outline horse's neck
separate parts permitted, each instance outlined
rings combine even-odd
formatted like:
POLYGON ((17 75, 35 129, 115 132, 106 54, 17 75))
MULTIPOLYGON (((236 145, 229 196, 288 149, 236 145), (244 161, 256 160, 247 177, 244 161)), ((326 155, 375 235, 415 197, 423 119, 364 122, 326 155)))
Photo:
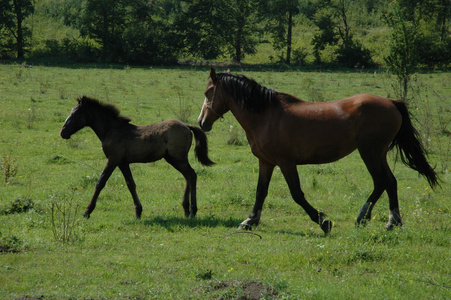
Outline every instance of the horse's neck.
POLYGON ((267 117, 267 111, 260 112, 256 113, 254 112, 250 112, 245 109, 241 108, 239 104, 238 104, 232 100, 231 102, 230 109, 232 113, 243 128, 247 134, 248 138, 254 135, 254 133, 260 131, 261 129, 260 127, 265 125, 267 123, 263 120, 267 117))

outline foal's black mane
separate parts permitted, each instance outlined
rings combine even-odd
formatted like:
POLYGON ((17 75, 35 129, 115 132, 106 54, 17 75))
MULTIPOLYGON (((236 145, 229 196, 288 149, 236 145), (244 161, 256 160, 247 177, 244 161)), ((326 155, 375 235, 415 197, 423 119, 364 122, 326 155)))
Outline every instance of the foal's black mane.
POLYGON ((243 108, 249 111, 261 112, 262 111, 269 106, 279 101, 278 97, 279 93, 272 89, 269 89, 259 84, 254 79, 250 79, 243 75, 234 75, 227 73, 217 73, 217 78, 221 80, 222 84, 227 91, 241 106, 243 108))
POLYGON ((91 98, 86 96, 82 96, 77 99, 78 103, 83 107, 86 107, 90 109, 94 109, 102 111, 104 113, 109 116, 127 123, 131 122, 131 119, 128 117, 120 115, 120 111, 115 105, 108 103, 104 103, 96 99, 91 98))

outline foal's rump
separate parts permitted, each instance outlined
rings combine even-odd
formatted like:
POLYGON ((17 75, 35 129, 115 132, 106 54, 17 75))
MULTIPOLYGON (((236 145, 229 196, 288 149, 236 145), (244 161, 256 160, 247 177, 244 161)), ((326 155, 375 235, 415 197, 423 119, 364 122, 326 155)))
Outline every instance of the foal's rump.
POLYGON ((157 123, 137 127, 138 135, 134 138, 134 142, 129 145, 135 149, 129 149, 136 154, 140 152, 146 155, 145 161, 150 162, 158 160, 168 156, 176 159, 185 160, 192 144, 192 133, 188 126, 182 122, 174 119, 170 119, 157 123))
POLYGON ((208 157, 208 151, 207 138, 205 134, 200 128, 189 125, 175 119, 170 119, 161 122, 149 125, 136 127, 139 133, 135 139, 134 151, 141 151, 146 156, 145 160, 148 162, 155 161, 164 158, 180 161, 187 161, 188 157, 188 153, 192 144, 193 134, 196 140, 195 151, 197 159, 204 165, 209 166, 214 164, 208 157))

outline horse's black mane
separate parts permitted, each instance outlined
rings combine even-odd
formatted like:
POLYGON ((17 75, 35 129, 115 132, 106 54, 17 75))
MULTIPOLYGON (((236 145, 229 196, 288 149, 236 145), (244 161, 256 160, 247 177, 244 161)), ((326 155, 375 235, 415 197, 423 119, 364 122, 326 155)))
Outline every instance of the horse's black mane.
POLYGON ((120 111, 114 104, 101 102, 101 101, 86 96, 82 96, 77 99, 80 105, 92 108, 97 109, 112 117, 120 120, 127 123, 131 122, 131 119, 128 117, 120 115, 120 111))
POLYGON ((255 80, 247 78, 243 75, 234 75, 227 73, 218 73, 217 77, 228 92, 243 108, 249 111, 261 112, 262 111, 269 106, 277 102, 279 93, 272 89, 269 89, 259 84, 255 80))

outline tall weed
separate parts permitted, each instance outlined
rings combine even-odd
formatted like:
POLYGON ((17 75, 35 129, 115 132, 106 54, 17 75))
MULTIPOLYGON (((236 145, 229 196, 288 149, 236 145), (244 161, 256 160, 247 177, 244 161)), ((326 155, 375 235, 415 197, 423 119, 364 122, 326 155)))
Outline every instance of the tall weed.
POLYGON ((80 205, 80 203, 76 203, 74 199, 75 191, 73 190, 71 195, 53 195, 51 201, 50 208, 51 210, 50 219, 53 236, 56 241, 64 243, 69 243, 74 241, 79 238, 77 232, 80 220, 77 217, 80 205))
POLYGON ((2 167, 4 174, 4 180, 6 184, 8 184, 11 178, 15 177, 17 175, 18 169, 17 162, 17 158, 12 157, 9 154, 2 157, 2 167))

